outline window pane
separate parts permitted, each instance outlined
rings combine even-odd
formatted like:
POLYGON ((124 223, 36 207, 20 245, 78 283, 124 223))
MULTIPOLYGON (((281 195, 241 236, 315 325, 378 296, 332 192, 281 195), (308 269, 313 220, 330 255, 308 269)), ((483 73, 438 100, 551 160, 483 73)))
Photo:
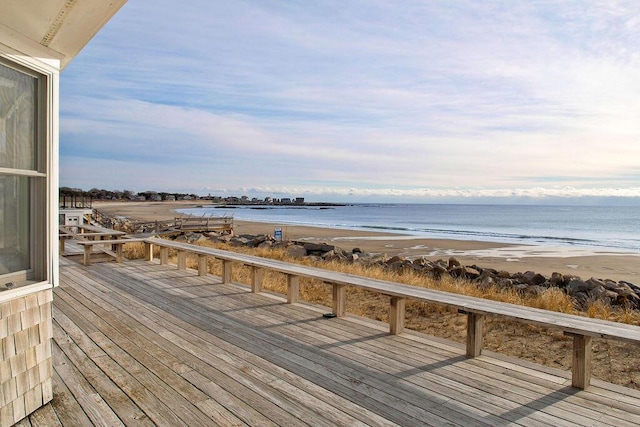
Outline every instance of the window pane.
POLYGON ((30 237, 29 233, 30 217, 29 201, 30 197, 29 185, 32 178, 0 175, 0 275, 30 269, 30 237))
POLYGON ((0 167, 34 170, 36 169, 36 98, 37 78, 17 71, 4 65, 0 64, 0 167))

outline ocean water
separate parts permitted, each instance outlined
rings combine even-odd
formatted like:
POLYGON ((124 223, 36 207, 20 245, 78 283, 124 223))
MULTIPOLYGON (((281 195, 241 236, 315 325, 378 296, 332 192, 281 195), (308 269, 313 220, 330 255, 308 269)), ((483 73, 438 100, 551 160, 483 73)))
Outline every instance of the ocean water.
POLYGON ((260 208, 245 206, 217 208, 207 207, 180 210, 180 212, 198 216, 215 216, 228 215, 240 220, 376 231, 385 231, 422 237, 469 240, 552 246, 565 246, 591 248, 602 248, 636 252, 640 251, 640 207, 572 206, 475 205, 443 204, 353 204, 326 208, 316 207, 293 207, 277 206, 260 208))

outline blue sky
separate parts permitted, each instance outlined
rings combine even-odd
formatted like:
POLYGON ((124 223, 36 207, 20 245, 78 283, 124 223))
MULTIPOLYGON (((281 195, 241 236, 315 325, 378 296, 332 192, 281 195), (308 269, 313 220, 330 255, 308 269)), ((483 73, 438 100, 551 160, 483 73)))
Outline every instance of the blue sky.
POLYGON ((71 187, 188 192, 206 195, 303 196, 310 200, 354 200, 428 202, 478 200, 616 200, 640 202, 640 2, 636 1, 416 1, 354 0, 346 1, 202 0, 130 0, 61 75, 61 185, 71 187))

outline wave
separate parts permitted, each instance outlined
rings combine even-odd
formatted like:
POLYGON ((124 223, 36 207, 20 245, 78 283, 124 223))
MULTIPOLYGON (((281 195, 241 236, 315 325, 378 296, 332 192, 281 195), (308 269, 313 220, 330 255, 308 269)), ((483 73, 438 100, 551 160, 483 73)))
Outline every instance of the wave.
POLYGON ((420 228, 393 226, 359 225, 352 228, 369 230, 393 232, 399 232, 409 234, 417 234, 426 237, 437 235, 448 238, 464 240, 467 239, 484 241, 515 242, 527 244, 537 243, 538 244, 554 244, 574 246, 599 247, 638 250, 640 247, 640 242, 634 240, 622 241, 618 240, 612 241, 579 238, 567 236, 531 235, 519 233, 515 234, 486 231, 441 229, 431 228, 420 228))
MULTIPOLYGON (((636 236, 637 222, 630 220, 630 213, 623 212, 623 222, 603 221, 600 210, 576 219, 576 213, 571 211, 559 216, 556 208, 532 213, 530 209, 512 210, 507 213, 497 212, 495 207, 484 207, 479 211, 477 206, 469 207, 459 215, 460 206, 454 211, 445 206, 441 211, 430 205, 428 211, 412 206, 409 213, 404 205, 373 204, 353 206, 328 211, 324 214, 317 214, 317 207, 296 210, 284 209, 237 209, 234 213, 235 219, 281 224, 394 233, 417 237, 485 241, 520 244, 618 249, 634 251, 640 250, 640 241, 636 236), (441 223, 442 227, 423 226, 416 221, 431 221, 441 223)), ((208 212, 212 215, 217 214, 213 209, 208 212)))

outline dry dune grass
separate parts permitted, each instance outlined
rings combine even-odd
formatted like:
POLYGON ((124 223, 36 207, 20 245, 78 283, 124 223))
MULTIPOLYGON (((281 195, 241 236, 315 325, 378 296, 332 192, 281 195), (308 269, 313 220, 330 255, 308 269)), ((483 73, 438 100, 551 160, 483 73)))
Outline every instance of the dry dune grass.
MULTIPOLYGON (((469 282, 450 278, 435 280, 413 272, 393 273, 376 266, 335 262, 320 262, 309 259, 292 259, 281 250, 234 247, 218 243, 205 242, 202 246, 207 246, 357 275, 460 294, 549 310, 639 325, 640 313, 634 310, 616 309, 599 303, 593 304, 585 311, 577 311, 568 296, 560 289, 550 289, 536 296, 522 294, 516 291, 503 290, 493 287, 481 288, 469 282)), ((487 316, 486 322, 485 349, 518 357, 549 366, 569 370, 572 362, 572 340, 558 331, 487 316)), ((636 345, 611 340, 595 339, 593 349, 593 376, 607 381, 640 389, 640 359, 636 357, 638 349, 636 345)), ((405 328, 464 343, 466 336, 466 316, 458 314, 456 310, 443 306, 407 300, 405 328)), ((386 322, 388 318, 389 297, 355 288, 347 288, 347 313, 386 322)), ((328 307, 332 305, 331 287, 321 281, 300 278, 300 298, 304 301, 328 307)), ((286 294, 286 275, 266 270, 263 284, 264 290, 282 294, 286 294)), ((251 268, 234 264, 232 282, 248 284, 251 279, 251 268)), ((143 244, 132 244, 125 247, 126 257, 130 259, 139 259, 144 257, 143 244)), ((222 272, 222 262, 209 258, 208 265, 210 274, 220 276, 222 272)), ((196 257, 189 257, 186 264, 190 268, 197 268, 196 257)), ((169 261, 176 264, 176 255, 170 251, 169 261)))

